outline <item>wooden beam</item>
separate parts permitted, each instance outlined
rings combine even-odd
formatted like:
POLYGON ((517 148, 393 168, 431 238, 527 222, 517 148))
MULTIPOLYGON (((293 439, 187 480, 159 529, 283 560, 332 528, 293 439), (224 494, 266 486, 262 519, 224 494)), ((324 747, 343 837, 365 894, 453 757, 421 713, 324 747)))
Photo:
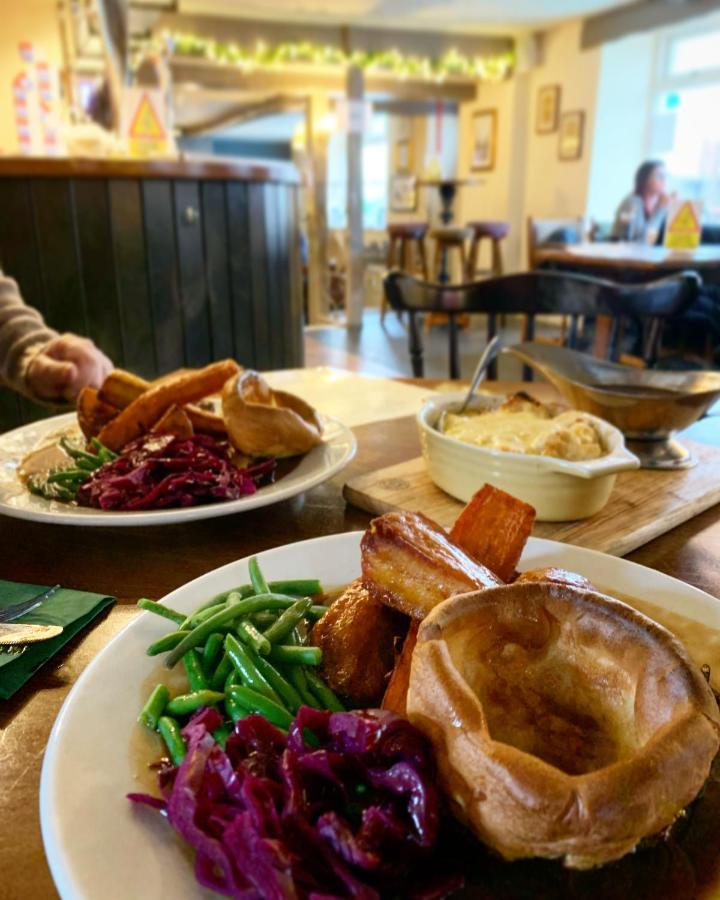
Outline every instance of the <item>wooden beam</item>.
MULTIPOLYGON (((211 89, 240 90, 251 92, 261 92, 306 95, 311 92, 325 91, 339 93, 344 92, 346 84, 346 69, 342 67, 304 65, 290 66, 274 69, 244 70, 237 66, 219 64, 193 57, 173 57, 170 62, 174 85, 190 83, 211 89)), ((403 78, 385 73, 365 71, 365 93, 382 93, 391 97, 413 100, 444 99, 451 101, 466 101, 475 99, 479 82, 472 79, 453 76, 440 80, 403 78)))
POLYGON ((346 319, 348 327, 361 327, 364 302, 363 291, 363 254, 364 250, 363 229, 363 177, 362 166, 364 89, 363 82, 363 71, 356 67, 350 67, 347 72, 347 87, 346 92, 348 107, 347 160, 347 246, 346 284, 346 319))
POLYGON ((581 38, 581 49, 592 48, 627 35, 669 25, 718 11, 718 0, 689 0, 682 2, 675 0, 638 0, 636 2, 586 18, 583 23, 581 38))
POLYGON ((236 124, 258 118, 288 111, 304 109, 304 101, 302 97, 277 95, 251 103, 237 103, 217 114, 195 122, 178 126, 179 130, 183 136, 190 136, 202 134, 216 130, 232 124, 236 124))

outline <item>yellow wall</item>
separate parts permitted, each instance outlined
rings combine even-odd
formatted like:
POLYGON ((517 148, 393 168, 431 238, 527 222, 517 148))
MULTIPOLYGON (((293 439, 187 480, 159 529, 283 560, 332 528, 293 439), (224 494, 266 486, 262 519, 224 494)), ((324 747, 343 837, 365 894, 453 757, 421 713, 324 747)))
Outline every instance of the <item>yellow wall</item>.
POLYGON ((18 149, 16 138, 13 98, 11 82, 18 73, 29 66, 21 60, 18 51, 18 43, 28 39, 43 47, 46 60, 57 69, 61 64, 61 49, 55 0, 9 0, 2 4, 2 26, 0 30, 0 154, 15 154, 18 149))
POLYGON ((575 21, 547 32, 544 41, 543 64, 532 70, 530 81, 531 126, 529 131, 525 199, 526 214, 540 217, 572 217, 584 214, 587 201, 592 143, 600 65, 600 49, 580 51, 581 22, 575 21), (558 134, 536 135, 534 125, 538 88, 549 84, 559 84, 561 88, 561 112, 581 110, 585 112, 585 133, 582 157, 576 161, 562 161, 558 159, 558 134))
POLYGON ((591 153, 600 67, 600 50, 580 51, 580 21, 573 21, 549 30, 543 37, 538 60, 529 69, 521 70, 509 81, 498 84, 480 84, 477 100, 461 107, 459 153, 459 170, 462 177, 477 177, 483 183, 462 189, 458 220, 502 219, 509 222, 511 229, 505 249, 506 269, 513 270, 524 268, 526 257, 526 221, 528 216, 544 218, 573 218, 585 214, 588 198, 591 153), (561 88, 561 111, 583 110, 585 114, 584 148, 578 161, 561 161, 558 157, 558 133, 542 135, 534 133, 537 94, 540 87, 558 83, 561 88), (496 166, 491 172, 473 173, 470 168, 472 145, 472 118, 475 110, 495 108, 498 114, 496 166))

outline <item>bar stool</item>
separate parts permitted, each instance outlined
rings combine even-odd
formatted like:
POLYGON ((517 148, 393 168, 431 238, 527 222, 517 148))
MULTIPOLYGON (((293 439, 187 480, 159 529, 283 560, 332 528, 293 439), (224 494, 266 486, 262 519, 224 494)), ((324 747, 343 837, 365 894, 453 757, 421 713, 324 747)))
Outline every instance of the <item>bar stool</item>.
MULTIPOLYGON (((461 278, 464 279, 468 264, 465 244, 472 236, 472 230, 459 226, 444 225, 433 229, 430 235, 435 241, 435 248, 433 266, 433 275, 438 284, 448 284, 451 280, 450 269, 451 251, 455 250, 459 255, 461 278)), ((429 312, 425 319, 425 328, 427 332, 434 326, 448 323, 448 317, 445 313, 429 312)), ((468 327, 470 317, 464 314, 458 317, 457 324, 461 327, 468 327)))
POLYGON ((478 275, 486 275, 499 278, 503 273, 503 264, 501 243, 506 238, 509 231, 509 223, 498 221, 475 221, 468 223, 468 227, 472 232, 472 237, 469 254, 466 276, 467 281, 474 281, 478 275), (489 239, 491 246, 491 264, 490 269, 478 271, 477 266, 482 243, 485 239, 489 239))
MULTIPOLYGON (((428 271, 424 240, 428 230, 428 224, 419 222, 389 223, 387 229, 389 239, 386 265, 388 270, 398 268, 410 274, 418 274, 416 261, 419 260, 420 273, 423 280, 428 281, 428 271)), ((383 291, 381 302, 380 318, 382 323, 387 309, 387 300, 383 291)))

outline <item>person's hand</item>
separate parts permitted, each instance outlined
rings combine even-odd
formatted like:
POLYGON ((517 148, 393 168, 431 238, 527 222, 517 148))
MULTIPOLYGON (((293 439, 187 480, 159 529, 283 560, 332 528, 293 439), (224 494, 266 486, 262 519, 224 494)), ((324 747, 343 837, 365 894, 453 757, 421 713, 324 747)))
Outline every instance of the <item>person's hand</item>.
POLYGON ((91 340, 68 333, 50 340, 34 357, 27 370, 26 381, 33 394, 42 399, 74 401, 83 387, 99 387, 114 365, 91 340))

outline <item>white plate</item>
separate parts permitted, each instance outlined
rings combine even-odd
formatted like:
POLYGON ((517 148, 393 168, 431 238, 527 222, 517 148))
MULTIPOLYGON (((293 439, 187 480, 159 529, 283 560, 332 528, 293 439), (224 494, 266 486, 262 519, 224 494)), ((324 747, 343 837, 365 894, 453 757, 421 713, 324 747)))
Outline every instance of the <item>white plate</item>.
MULTIPOLYGON (((124 795, 141 787, 134 779, 129 743, 139 729, 135 719, 150 687, 143 685, 158 668, 158 661, 144 655, 145 647, 168 630, 168 622, 145 612, 119 633, 85 670, 64 703, 50 737, 43 764, 40 795, 41 824, 47 857, 62 900, 134 900, 141 897, 178 900, 213 896, 195 884, 191 857, 166 823, 154 811, 134 808, 124 795)), ((603 589, 641 598, 720 630, 720 603, 709 595, 668 576, 621 559, 553 541, 530 538, 519 567, 561 566, 581 573, 603 589)), ((319 577, 326 587, 338 586, 360 575, 360 532, 318 538, 267 551, 259 556, 265 575, 271 579, 319 577)), ((246 559, 221 567, 172 592, 165 600, 173 607, 186 613, 214 594, 248 580, 246 559)))
POLYGON ((332 477, 350 462, 356 451, 356 440, 350 429, 334 418, 323 417, 323 442, 305 455, 293 470, 273 484, 259 489, 256 493, 236 500, 185 508, 127 512, 90 509, 53 501, 32 494, 17 480, 16 469, 22 458, 43 439, 76 423, 76 414, 70 413, 23 426, 0 436, 0 513, 13 517, 57 524, 103 526, 139 526, 177 523, 229 515, 269 505, 302 493, 332 477))

